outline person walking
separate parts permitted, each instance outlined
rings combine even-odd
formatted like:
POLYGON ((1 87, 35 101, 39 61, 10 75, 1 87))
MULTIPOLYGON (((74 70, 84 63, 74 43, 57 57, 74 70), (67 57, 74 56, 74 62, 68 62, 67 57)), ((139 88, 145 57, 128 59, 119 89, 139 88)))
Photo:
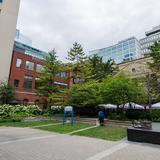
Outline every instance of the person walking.
POLYGON ((103 111, 99 111, 98 115, 99 121, 100 126, 104 126, 104 120, 105 116, 103 111))

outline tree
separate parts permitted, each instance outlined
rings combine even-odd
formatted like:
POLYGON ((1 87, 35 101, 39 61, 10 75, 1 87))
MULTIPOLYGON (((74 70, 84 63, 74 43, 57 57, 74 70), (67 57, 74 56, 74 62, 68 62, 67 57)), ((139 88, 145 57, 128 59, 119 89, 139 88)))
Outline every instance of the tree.
POLYGON ((160 42, 156 42, 149 48, 150 50, 150 55, 152 58, 153 62, 149 63, 149 66, 152 72, 151 75, 149 72, 146 78, 146 83, 148 90, 150 102, 149 100, 149 106, 151 106, 151 102, 153 98, 155 99, 159 99, 160 95, 160 42))
POLYGON ((79 63, 83 62, 86 58, 86 56, 81 45, 82 44, 80 44, 76 42, 73 44, 73 49, 72 47, 68 53, 68 58, 67 59, 76 64, 79 63))
POLYGON ((106 62, 103 62, 103 61, 102 57, 100 57, 96 55, 95 55, 91 58, 89 58, 89 63, 90 77, 91 79, 95 79, 99 81, 101 81, 106 78, 108 77, 106 76, 113 75, 115 73, 116 73, 117 68, 118 69, 114 62, 114 61, 111 60, 111 59, 106 62))
POLYGON ((119 75, 119 76, 109 78, 102 83, 102 88, 101 86, 103 101, 104 99, 104 103, 109 103, 116 104, 118 107, 120 104, 124 104, 129 102, 144 103, 146 100, 146 92, 145 87, 141 84, 136 83, 135 81, 123 75, 119 75))
POLYGON ((160 42, 155 42, 154 45, 153 45, 149 48, 150 50, 150 56, 152 57, 153 61, 154 62, 149 64, 151 69, 152 69, 153 72, 160 73, 160 42))
POLYGON ((15 94, 14 89, 13 87, 4 82, 3 82, 1 83, 0 84, 0 103, 3 104, 8 104, 12 102, 15 98, 15 94))
POLYGON ((102 99, 101 98, 100 91, 100 87, 99 83, 96 82, 96 81, 92 81, 84 84, 79 84, 75 85, 70 89, 69 94, 70 99, 69 100, 69 104, 77 106, 96 106, 96 105, 101 103, 102 99))
POLYGON ((46 64, 43 68, 42 73, 39 74, 37 82, 38 86, 37 89, 38 95, 48 98, 48 99, 50 102, 50 103, 52 102, 52 98, 53 94, 57 94, 55 93, 59 91, 58 86, 55 85, 55 77, 61 65, 60 61, 57 60, 57 58, 55 50, 51 50, 53 51, 49 52, 48 56, 46 58, 46 64))
POLYGON ((68 51, 68 55, 67 59, 71 61, 71 63, 72 64, 68 65, 70 70, 73 72, 73 76, 70 78, 76 79, 81 77, 82 79, 84 78, 83 74, 84 62, 86 59, 87 58, 85 54, 81 45, 82 44, 80 44, 76 42, 73 44, 73 48, 70 49, 70 51, 68 51))

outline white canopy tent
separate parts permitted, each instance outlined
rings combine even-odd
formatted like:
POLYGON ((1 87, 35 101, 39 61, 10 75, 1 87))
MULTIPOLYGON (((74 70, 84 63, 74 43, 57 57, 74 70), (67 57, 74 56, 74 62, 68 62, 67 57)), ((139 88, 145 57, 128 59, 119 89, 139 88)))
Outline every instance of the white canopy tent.
POLYGON ((160 109, 160 102, 156 103, 151 106, 151 109, 160 109))
POLYGON ((118 107, 116 105, 112 104, 101 104, 98 106, 103 107, 106 109, 116 109, 118 107))
POLYGON ((120 105, 120 108, 123 108, 124 105, 124 109, 144 109, 144 106, 142 106, 133 102, 129 102, 131 103, 125 103, 127 104, 123 105, 124 104, 120 105))

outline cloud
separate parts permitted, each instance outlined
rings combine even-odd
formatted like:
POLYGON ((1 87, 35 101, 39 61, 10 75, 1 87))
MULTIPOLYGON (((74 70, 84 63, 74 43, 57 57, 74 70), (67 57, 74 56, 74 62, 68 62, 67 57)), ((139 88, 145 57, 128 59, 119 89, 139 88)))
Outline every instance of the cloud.
POLYGON ((136 36, 138 39, 144 36, 144 32, 151 29, 153 27, 160 24, 159 15, 160 1, 158 0, 137 0, 71 0, 21 0, 21 5, 19 15, 17 28, 21 30, 21 32, 29 37, 33 40, 33 46, 34 46, 45 51, 49 51, 53 48, 55 48, 60 59, 65 61, 65 57, 67 56, 67 52, 71 47, 75 40, 82 44, 86 53, 90 50, 103 47, 106 47, 131 36, 136 36))

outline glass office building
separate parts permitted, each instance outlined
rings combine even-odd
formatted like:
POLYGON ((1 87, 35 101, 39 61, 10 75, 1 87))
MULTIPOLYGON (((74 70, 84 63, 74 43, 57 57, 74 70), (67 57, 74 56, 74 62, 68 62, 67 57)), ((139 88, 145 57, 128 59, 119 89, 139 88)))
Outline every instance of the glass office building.
POLYGON ((141 50, 139 41, 134 37, 132 37, 127 39, 126 39, 122 41, 119 41, 118 44, 116 44, 112 46, 100 49, 94 50, 93 50, 89 52, 90 56, 97 55, 100 57, 102 57, 104 62, 110 59, 114 60, 116 62, 114 63, 119 63, 131 60, 140 58, 141 56, 141 50))
POLYGON ((149 47, 155 43, 155 41, 160 41, 160 26, 156 26, 158 27, 155 27, 151 30, 147 32, 146 33, 146 37, 141 39, 140 42, 142 53, 142 55, 145 55, 149 53, 149 47))

